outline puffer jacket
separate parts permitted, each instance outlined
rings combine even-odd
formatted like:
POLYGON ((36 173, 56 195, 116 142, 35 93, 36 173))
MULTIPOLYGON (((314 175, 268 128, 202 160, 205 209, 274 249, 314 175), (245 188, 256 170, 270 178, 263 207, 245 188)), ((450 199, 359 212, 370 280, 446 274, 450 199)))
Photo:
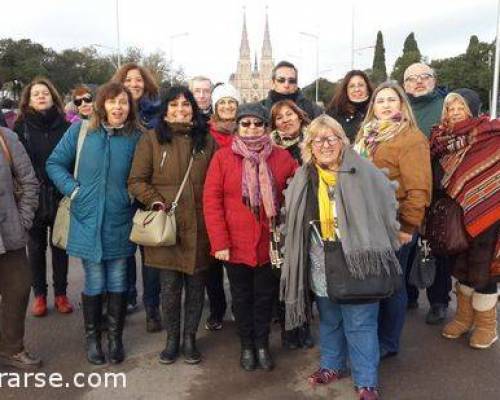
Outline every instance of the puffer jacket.
POLYGON ((0 145, 0 255, 9 251, 21 249, 27 244, 28 237, 27 232, 31 227, 38 204, 38 195, 39 185, 33 167, 25 149, 14 132, 6 128, 1 128, 1 133, 10 155, 12 159, 12 170, 6 154, 0 145), (16 181, 20 188, 21 195, 17 202, 14 196, 14 186, 13 173, 16 177, 16 181))
POLYGON ((62 194, 70 196, 78 186, 71 204, 71 215, 67 251, 69 255, 95 262, 128 257, 134 254, 136 247, 129 239, 135 208, 127 191, 127 182, 137 141, 141 132, 135 131, 127 135, 102 127, 88 132, 82 147, 78 169, 78 176, 76 181, 71 173, 75 161, 77 144, 81 123, 75 123, 68 130, 47 161, 46 168, 48 175, 62 194))

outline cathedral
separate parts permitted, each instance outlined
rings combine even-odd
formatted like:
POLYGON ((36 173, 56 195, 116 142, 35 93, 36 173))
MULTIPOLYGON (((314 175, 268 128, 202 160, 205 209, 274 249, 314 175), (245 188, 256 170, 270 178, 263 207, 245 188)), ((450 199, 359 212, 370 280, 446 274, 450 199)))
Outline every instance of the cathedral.
POLYGON ((264 38, 261 53, 260 64, 257 63, 257 57, 256 53, 253 69, 247 33, 246 22, 246 16, 244 13, 242 34, 239 57, 236 72, 231 74, 229 82, 238 90, 244 103, 249 102, 253 102, 261 100, 267 96, 268 92, 271 88, 271 77, 274 64, 272 57, 272 49, 270 39, 268 20, 268 16, 266 15, 264 38))

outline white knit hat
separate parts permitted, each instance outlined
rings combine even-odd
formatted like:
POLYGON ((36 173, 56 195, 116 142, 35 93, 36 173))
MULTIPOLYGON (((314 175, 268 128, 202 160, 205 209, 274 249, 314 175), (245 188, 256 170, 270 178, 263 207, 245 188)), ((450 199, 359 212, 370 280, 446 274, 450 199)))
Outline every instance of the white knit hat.
POLYGON ((212 107, 215 111, 216 104, 219 100, 225 97, 234 98, 240 105, 241 99, 238 90, 234 88, 231 84, 221 84, 214 89, 212 93, 212 107))

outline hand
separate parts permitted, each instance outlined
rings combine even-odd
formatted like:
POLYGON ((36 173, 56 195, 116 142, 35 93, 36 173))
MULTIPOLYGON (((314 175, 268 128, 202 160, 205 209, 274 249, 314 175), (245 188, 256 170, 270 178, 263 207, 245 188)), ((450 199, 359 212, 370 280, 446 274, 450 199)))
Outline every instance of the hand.
POLYGON ((214 253, 214 257, 219 260, 224 261, 228 261, 230 257, 230 251, 229 249, 225 249, 223 250, 217 251, 214 253))
POLYGON ((404 245, 411 242, 413 236, 412 235, 402 231, 399 231, 398 236, 399 242, 400 240, 401 245, 404 245))

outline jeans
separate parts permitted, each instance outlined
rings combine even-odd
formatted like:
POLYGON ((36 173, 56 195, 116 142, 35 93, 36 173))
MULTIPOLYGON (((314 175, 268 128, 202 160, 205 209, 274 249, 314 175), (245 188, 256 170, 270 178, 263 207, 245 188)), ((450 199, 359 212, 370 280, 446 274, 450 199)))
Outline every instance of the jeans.
POLYGON ((378 381, 379 349, 377 331, 377 322, 379 310, 379 303, 357 304, 340 304, 334 303, 327 297, 316 297, 319 312, 320 336, 320 367, 338 371, 347 371, 347 356, 349 355, 353 380, 356 387, 377 387, 378 381))
POLYGON ((270 264, 254 267, 243 264, 237 264, 225 263, 231 290, 233 309, 239 335, 244 346, 253 347, 254 343, 258 347, 267 346, 272 316, 273 306, 276 299, 279 281, 273 272, 270 264))
POLYGON ((16 354, 23 350, 23 342, 25 330, 25 316, 30 294, 31 272, 26 255, 25 249, 23 248, 18 250, 10 251, 0 255, 0 293, 2 300, 0 310, 0 354, 10 356, 16 354))
POLYGON ((119 258, 121 259, 107 260, 103 260, 97 263, 89 260, 82 259, 82 263, 84 268, 85 273, 84 294, 88 296, 93 296, 106 293, 122 293, 127 291, 127 258, 119 258))
POLYGON ((52 245, 52 231, 53 225, 49 223, 44 223, 39 221, 32 228, 29 233, 28 250, 28 257, 32 272, 33 280, 32 284, 33 286, 34 296, 47 295, 47 267, 46 256, 48 243, 47 238, 48 229, 50 228, 50 241, 52 265, 52 276, 55 296, 66 295, 68 267, 68 257, 65 251, 52 245))
POLYGON ((210 305, 210 318, 211 318, 219 322, 223 320, 227 305, 225 296, 223 280, 224 279, 223 264, 220 260, 215 260, 210 266, 208 273, 206 285, 206 289, 210 305))
POLYGON ((390 297, 380 301, 379 324, 378 332, 381 352, 385 352, 398 353, 400 338, 405 321, 407 302, 408 301, 406 287, 404 279, 408 268, 409 256, 412 250, 416 245, 417 234, 413 234, 412 241, 402 246, 396 254, 403 271, 403 282, 400 290, 396 292, 390 297))

